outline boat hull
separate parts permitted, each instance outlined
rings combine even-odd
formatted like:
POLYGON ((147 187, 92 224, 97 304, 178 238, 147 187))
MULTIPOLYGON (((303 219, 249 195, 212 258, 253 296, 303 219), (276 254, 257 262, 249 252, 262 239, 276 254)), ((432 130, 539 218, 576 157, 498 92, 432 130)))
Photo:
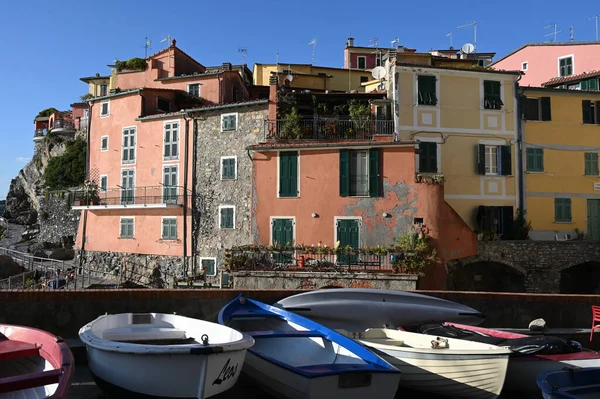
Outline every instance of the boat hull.
POLYGON ((565 369, 554 370, 540 374, 536 380, 538 386, 542 393, 543 399, 595 399, 600 397, 600 368, 576 369, 578 368, 563 368, 565 369))
POLYGON ((398 388, 398 383, 401 375, 394 373, 371 373, 371 386, 352 388, 338 388, 339 374, 320 376, 309 378, 278 366, 255 355, 249 350, 244 364, 243 371, 257 385, 277 398, 296 399, 331 399, 336 398, 353 399, 376 398, 394 398, 398 388))

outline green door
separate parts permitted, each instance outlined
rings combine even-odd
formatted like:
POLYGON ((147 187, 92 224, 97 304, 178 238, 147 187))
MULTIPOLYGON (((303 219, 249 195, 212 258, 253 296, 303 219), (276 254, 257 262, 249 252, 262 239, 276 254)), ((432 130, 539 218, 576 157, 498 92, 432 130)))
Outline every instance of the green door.
MULTIPOLYGON (((288 246, 292 246, 294 241, 293 230, 293 219, 273 219, 272 224, 272 245, 288 246)), ((274 253, 273 258, 276 263, 284 263, 288 264, 293 262, 293 257, 291 252, 287 252, 285 253, 274 253)))
POLYGON ((588 239, 595 240, 600 240, 600 200, 593 199, 587 199, 587 233, 588 239))
MULTIPOLYGON (((359 220, 355 219, 342 219, 337 221, 337 241, 340 241, 340 248, 343 248, 347 246, 354 248, 359 248, 359 220)), ((356 255, 342 253, 338 258, 338 264, 356 264, 358 260, 358 256, 356 255)))

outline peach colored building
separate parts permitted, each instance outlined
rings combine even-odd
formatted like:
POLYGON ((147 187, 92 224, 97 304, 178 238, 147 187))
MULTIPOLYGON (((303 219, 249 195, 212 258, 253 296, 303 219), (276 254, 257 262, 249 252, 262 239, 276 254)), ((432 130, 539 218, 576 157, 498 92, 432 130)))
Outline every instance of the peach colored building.
POLYGON ((548 43, 527 43, 491 64, 493 68, 501 70, 519 70, 525 72, 518 84, 525 86, 540 87, 544 83, 554 78, 575 75, 594 70, 600 69, 600 42, 552 42, 548 43))

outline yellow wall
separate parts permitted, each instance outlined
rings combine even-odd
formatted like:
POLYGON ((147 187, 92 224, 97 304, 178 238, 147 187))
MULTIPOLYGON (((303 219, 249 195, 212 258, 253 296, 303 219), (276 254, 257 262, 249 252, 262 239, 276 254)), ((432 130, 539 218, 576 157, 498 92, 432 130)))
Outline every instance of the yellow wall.
POLYGON ((101 85, 107 85, 107 95, 111 88, 110 83, 111 79, 93 79, 95 80, 90 80, 89 85, 89 93, 95 96, 100 96, 101 89, 101 85))
MULTIPOLYGON (((373 75, 368 71, 350 70, 339 68, 331 68, 314 66, 302 64, 279 64, 280 78, 280 84, 283 84, 286 75, 281 71, 290 69, 294 78, 290 86, 309 89, 321 90, 325 89, 329 90, 342 91, 358 90, 360 92, 364 92, 364 88, 360 84, 360 77, 363 76, 371 80, 373 75), (317 77, 318 73, 324 73, 331 78, 317 77), (326 88, 323 81, 326 80, 326 88)), ((253 81, 255 85, 267 86, 272 72, 276 71, 278 67, 274 64, 254 64, 253 73, 253 81)))
POLYGON ((515 85, 516 75, 481 72, 477 70, 469 71, 460 71, 437 68, 399 67, 395 70, 399 73, 399 104, 400 134, 401 138, 438 142, 438 171, 444 175, 446 200, 475 231, 479 228, 476 222, 476 214, 478 206, 512 206, 516 212, 517 206, 516 170, 515 85), (511 145, 512 171, 511 175, 478 175, 477 170, 477 148, 480 144, 496 146, 511 145), (419 74, 436 76, 438 105, 434 106, 418 105, 417 84, 419 74), (500 80, 504 106, 500 110, 485 110, 483 104, 483 80, 500 80))
POLYGON ((578 91, 568 91, 538 90, 525 88, 525 97, 533 98, 550 97, 551 105, 551 121, 523 121, 525 168, 527 163, 526 147, 543 148, 543 172, 525 171, 525 184, 527 216, 534 230, 532 238, 545 239, 554 239, 554 234, 559 233, 561 237, 566 233, 573 233, 576 228, 584 232, 587 232, 587 199, 600 199, 600 191, 594 190, 594 183, 600 183, 599 176, 585 176, 585 152, 600 153, 600 127, 596 124, 582 124, 582 100, 600 101, 600 94, 585 93, 578 91), (572 222, 555 222, 555 198, 571 198, 572 222))

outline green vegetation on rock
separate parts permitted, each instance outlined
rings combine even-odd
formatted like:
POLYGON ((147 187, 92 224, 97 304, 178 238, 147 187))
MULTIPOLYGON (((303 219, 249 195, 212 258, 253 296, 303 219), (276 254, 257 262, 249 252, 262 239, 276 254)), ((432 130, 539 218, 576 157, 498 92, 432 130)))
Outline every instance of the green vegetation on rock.
POLYGON ((56 108, 50 107, 52 108, 48 108, 41 111, 37 114, 36 118, 41 117, 48 117, 57 112, 59 112, 56 108))
POLYGON ((81 185, 85 181, 86 167, 86 157, 87 145, 85 141, 81 139, 77 139, 67 143, 65 153, 61 156, 50 158, 44 174, 45 185, 48 190, 58 190, 81 185))
POLYGON ((128 70, 145 70, 147 66, 147 63, 145 59, 135 57, 125 61, 117 61, 116 64, 117 71, 128 70))

